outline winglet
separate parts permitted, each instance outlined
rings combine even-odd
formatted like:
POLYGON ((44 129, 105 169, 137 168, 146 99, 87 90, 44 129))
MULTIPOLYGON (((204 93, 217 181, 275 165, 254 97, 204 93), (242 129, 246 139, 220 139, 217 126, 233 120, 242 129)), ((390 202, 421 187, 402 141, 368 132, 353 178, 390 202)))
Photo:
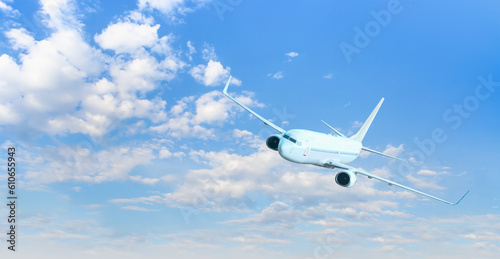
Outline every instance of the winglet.
POLYGON ((469 189, 460 199, 460 200, 455 203, 450 203, 450 205, 456 205, 460 203, 470 191, 469 189))
POLYGON ((228 96, 226 95, 228 95, 227 92, 228 87, 232 78, 232 76, 230 76, 226 84, 224 89, 223 90, 224 95, 228 96))
POLYGON ((350 137, 352 139, 357 141, 362 142, 363 139, 378 111, 384 100, 384 98, 382 98, 379 102, 378 104, 367 119, 363 124, 357 133, 350 137))

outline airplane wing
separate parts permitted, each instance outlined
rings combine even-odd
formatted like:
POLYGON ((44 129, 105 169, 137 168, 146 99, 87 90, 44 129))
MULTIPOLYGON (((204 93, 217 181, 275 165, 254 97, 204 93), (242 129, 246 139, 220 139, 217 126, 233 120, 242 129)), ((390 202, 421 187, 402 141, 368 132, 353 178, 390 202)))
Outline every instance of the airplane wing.
POLYGON ((238 101, 232 97, 228 95, 227 90, 229 85, 232 78, 232 76, 230 76, 225 87, 223 91, 223 94, 229 98, 243 108, 249 112, 263 122, 264 124, 269 126, 276 130, 282 134, 286 132, 287 131, 283 129, 269 121, 259 115, 255 112, 238 101))
POLYGON ((344 164, 332 161, 329 161, 322 165, 323 167, 332 168, 338 168, 346 170, 349 170, 356 173, 357 174, 361 174, 366 176, 370 179, 374 178, 375 179, 388 183, 390 186, 394 185, 405 189, 416 193, 445 203, 451 205, 456 205, 461 202, 464 197, 468 194, 470 190, 469 190, 462 196, 458 202, 454 203, 444 200, 428 194, 414 189, 398 183, 392 181, 375 175, 360 169, 355 168, 344 164))

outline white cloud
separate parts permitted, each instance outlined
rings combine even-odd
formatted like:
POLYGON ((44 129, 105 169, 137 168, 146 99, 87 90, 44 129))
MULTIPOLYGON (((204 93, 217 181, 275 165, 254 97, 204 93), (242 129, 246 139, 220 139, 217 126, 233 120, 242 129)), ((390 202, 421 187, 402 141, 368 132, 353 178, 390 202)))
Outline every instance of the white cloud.
POLYGON ((155 0, 139 0, 138 3, 139 8, 142 9, 150 8, 159 10, 160 11, 167 14, 171 13, 184 4, 185 0, 171 0, 167 1, 155 0))
POLYGON ((388 234, 380 236, 373 238, 371 238, 371 241, 384 244, 394 244, 398 245, 403 244, 417 243, 420 241, 418 240, 405 238, 405 237, 398 235, 391 234, 388 234))
POLYGON ((290 53, 286 53, 285 55, 291 58, 297 57, 299 54, 296 52, 288 52, 290 53))
POLYGON ((227 119, 229 115, 229 109, 231 108, 229 99, 224 97, 219 91, 212 91, 202 96, 196 100, 196 114, 194 118, 196 124, 206 123, 210 124, 215 123, 221 123, 227 119))
POLYGON ((433 176, 437 176, 438 174, 437 172, 425 169, 422 169, 417 172, 418 175, 433 176))
POLYGON ((54 118, 61 114, 66 114, 77 106, 81 96, 85 96, 85 79, 96 75, 102 71, 101 58, 99 52, 94 49, 84 42, 78 31, 69 29, 55 32, 48 38, 35 42, 24 29, 12 29, 6 33, 13 47, 17 49, 26 49, 26 54, 20 54, 19 64, 11 57, 4 54, 0 58, 1 75, 0 84, 0 103, 1 111, 10 110, 18 110, 16 121, 1 113, 0 124, 16 124, 28 119, 27 126, 31 126, 40 130, 46 122, 42 120, 50 113, 54 118))
POLYGON ((193 60, 192 56, 195 52, 196 54, 196 50, 191 41, 188 41, 186 45, 187 45, 188 50, 188 54, 187 54, 189 61, 192 61, 193 60))
POLYGON ((430 176, 436 176, 449 174, 450 173, 446 171, 438 172, 426 169, 422 169, 417 172, 417 175, 430 176))
MULTIPOLYGON (((31 151, 27 156, 28 161, 32 161, 26 169, 25 178, 27 187, 35 187, 55 182, 72 181, 98 183, 117 180, 123 180, 127 178, 129 173, 137 166, 148 164, 155 157, 152 149, 146 146, 131 147, 127 146, 111 147, 107 149, 96 152, 91 152, 86 149, 70 147, 72 146, 61 145, 57 147, 51 146, 47 146, 40 148, 30 147, 31 151)), ((158 180, 143 177, 135 175, 129 179, 147 184, 152 184, 158 180)))
POLYGON ((297 57, 299 54, 300 53, 294 52, 288 52, 290 53, 285 53, 285 54, 288 58, 288 62, 291 62, 293 58, 297 57))
POLYGON ((51 135, 73 133, 88 134, 94 138, 99 137, 114 129, 121 121, 131 118, 146 118, 156 123, 166 120, 165 101, 157 97, 143 98, 145 94, 158 88, 157 82, 172 80, 186 64, 180 60, 170 45, 171 35, 158 38, 157 31, 160 25, 138 24, 131 22, 137 20, 152 22, 133 11, 123 22, 111 24, 100 34, 95 36, 100 47, 112 49, 119 53, 128 53, 133 54, 130 58, 103 54, 100 49, 93 48, 82 38, 81 27, 72 1, 60 1, 53 3, 46 1, 42 10, 45 23, 55 30, 47 38, 37 41, 24 29, 12 29, 6 32, 12 48, 21 52, 18 61, 5 54, 0 57, 0 125, 17 125, 22 123, 32 130, 42 131, 51 135), (160 60, 146 51, 145 47, 163 56, 160 60), (109 72, 110 78, 99 78, 106 68, 109 72))
POLYGON ((250 137, 254 135, 250 132, 246 130, 244 130, 234 129, 233 132, 233 137, 238 138, 250 137))
POLYGON ((164 158, 169 158, 173 155, 172 154, 168 149, 164 148, 162 148, 159 152, 159 158, 163 159, 164 158))
POLYGON ((255 234, 246 234, 246 235, 235 237, 231 239, 231 240, 242 243, 247 244, 245 245, 252 244, 287 244, 292 243, 288 240, 282 239, 277 239, 267 238, 263 236, 255 234))
MULTIPOLYGON (((217 61, 217 56, 215 52, 215 48, 211 44, 204 43, 204 47, 202 51, 202 58, 208 62, 207 65, 201 64, 192 68, 190 71, 191 76, 198 82, 206 86, 217 86, 221 85, 227 81, 230 75, 231 68, 229 67, 224 68, 220 61, 217 61)), ((233 85, 241 85, 241 81, 233 76, 231 83, 233 85)), ((188 48, 190 52, 189 58, 191 59, 191 54, 195 52, 194 47, 188 41, 188 48)))
POLYGON ((202 126, 198 125, 192 125, 192 114, 188 113, 182 116, 173 118, 169 118, 167 122, 163 124, 152 127, 149 129, 160 134, 168 133, 171 136, 176 138, 187 137, 194 137, 202 139, 207 139, 215 137, 213 129, 208 129, 202 126))
MULTIPOLYGON (((247 194, 256 193, 275 199, 279 197, 297 206, 302 204, 307 206, 319 200, 327 199, 329 203, 345 206, 356 206, 359 202, 359 217, 370 218, 380 214, 390 215, 391 211, 381 209, 387 206, 393 210, 392 214, 404 217, 404 212, 393 211, 397 208, 397 203, 360 202, 374 197, 409 198, 415 198, 415 196, 399 189, 383 191, 372 187, 377 181, 360 178, 354 189, 338 187, 334 181, 334 174, 324 174, 316 172, 301 172, 297 165, 289 163, 280 158, 276 152, 270 150, 261 142, 257 152, 244 156, 224 151, 219 152, 191 151, 189 155, 191 160, 201 164, 207 164, 210 168, 191 170, 184 178, 183 185, 177 187, 174 192, 167 193, 162 196, 153 196, 140 198, 122 199, 116 202, 127 203, 150 202, 165 203, 175 207, 186 208, 196 211, 231 211, 244 209, 252 203, 247 194), (374 212, 367 214, 363 211, 370 209, 374 212)), ((271 220, 266 216, 271 214, 264 213, 260 216, 249 217, 245 222, 250 223, 256 223, 271 220)), ((305 214, 301 216, 295 215, 301 210, 289 212, 283 209, 283 213, 290 213, 290 217, 304 218, 305 214)), ((279 208, 284 208, 281 203, 277 203, 269 211, 279 208)), ((306 215, 316 215, 314 209, 306 215)), ((314 169, 307 166, 298 166, 300 167, 314 169)), ((324 211, 324 207, 317 210, 324 211)), ((293 219, 287 223, 293 223, 293 219)))
POLYGON ((23 49, 21 50, 26 50, 32 48, 35 43, 35 42, 34 38, 30 35, 29 34, 27 30, 23 28, 19 28, 21 29, 10 29, 12 30, 6 32, 5 34, 9 39, 12 46, 14 50, 23 49))
POLYGON ((207 61, 208 61, 212 60, 217 61, 217 56, 215 52, 215 48, 211 45, 206 43, 204 43, 204 47, 202 51, 202 58, 207 61))
POLYGON ((6 13, 10 13, 14 11, 12 7, 8 5, 3 1, 0 1, 0 10, 1 10, 6 13))
POLYGON ((131 176, 129 177, 132 181, 144 184, 153 185, 159 182, 161 180, 157 178, 146 178, 142 176, 138 175, 134 175, 136 176, 131 176))
POLYGON ((280 71, 274 74, 270 73, 269 75, 268 73, 268 77, 273 77, 275 79, 282 79, 284 77, 283 72, 280 71))
MULTIPOLYGON (((185 97, 177 102, 177 104, 172 107, 170 111, 169 117, 165 123, 151 127, 150 130, 162 134, 167 133, 174 137, 195 137, 203 139, 215 138, 215 130, 201 125, 204 124, 222 126, 228 119, 236 116, 239 109, 235 107, 234 103, 223 95, 220 91, 216 90, 204 94, 198 98, 192 97, 185 97)), ((252 99, 252 95, 247 92, 246 95, 234 96, 238 101, 250 107, 263 107, 263 105, 252 99)))
POLYGON ((41 0, 40 2, 42 6, 40 12, 42 15, 43 19, 42 21, 50 28, 61 31, 66 30, 71 30, 75 29, 79 30, 83 25, 76 17, 76 1, 70 0, 60 0, 56 1, 50 0, 41 0))
POLYGON ((131 206, 125 206, 120 208, 123 210, 139 211, 144 212, 151 212, 158 211, 158 210, 143 208, 145 207, 131 206))
POLYGON ((482 230, 483 231, 476 231, 475 233, 465 234, 461 236, 468 239, 471 239, 477 241, 500 241, 500 235, 496 233, 494 233, 490 231, 486 231, 482 230))
POLYGON ((404 151, 404 146, 405 145, 401 144, 397 147, 393 146, 389 144, 388 144, 383 152, 389 155, 397 157, 404 151))
POLYGON ((141 11, 148 10, 157 10, 162 13, 166 15, 170 18, 172 22, 184 22, 180 18, 175 16, 176 14, 183 15, 191 12, 204 6, 212 0, 170 0, 166 1, 160 0, 138 0, 138 6, 141 11))
POLYGON ((352 130, 357 129, 358 129, 362 126, 363 122, 358 121, 354 121, 352 124, 351 128, 352 130))
POLYGON ((331 73, 324 75, 323 78, 328 79, 332 79, 334 76, 334 74, 332 73, 331 73))
MULTIPOLYGON (((229 78, 230 74, 230 67, 224 68, 220 62, 216 61, 210 60, 207 65, 201 64, 191 69, 190 73, 196 81, 206 86, 218 86, 223 84, 229 78)), ((241 85, 241 81, 233 77, 232 84, 241 85)))
POLYGON ((437 190, 442 190, 446 189, 446 188, 439 185, 435 182, 435 180, 426 179, 422 179, 416 178, 411 175, 409 175, 405 178, 417 187, 419 188, 437 190))
POLYGON ((195 47, 194 47, 192 42, 190 40, 189 42, 188 40, 187 45, 189 52, 189 54, 193 54, 197 52, 196 51, 195 47))
POLYGON ((160 26, 158 24, 153 26, 146 24, 139 24, 128 22, 120 22, 111 25, 104 29, 101 34, 95 35, 95 41, 104 49, 109 49, 113 50, 117 53, 134 53, 143 47, 152 47, 158 40, 158 36, 157 32, 160 26))
POLYGON ((285 203, 280 201, 275 201, 266 208, 262 210, 260 214, 257 214, 248 218, 239 220, 232 220, 225 223, 238 224, 255 224, 259 225, 264 224, 285 224, 294 223, 300 219, 299 217, 304 217, 304 215, 299 215, 303 213, 298 213, 291 207, 285 203))

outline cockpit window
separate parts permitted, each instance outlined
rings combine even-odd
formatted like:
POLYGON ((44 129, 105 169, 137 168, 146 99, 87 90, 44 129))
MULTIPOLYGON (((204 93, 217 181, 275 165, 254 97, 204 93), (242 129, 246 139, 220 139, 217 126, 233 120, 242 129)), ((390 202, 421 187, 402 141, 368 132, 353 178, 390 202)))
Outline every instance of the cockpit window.
POLYGON ((298 142, 297 141, 297 140, 285 134, 283 136, 284 138, 289 140, 294 143, 298 142))

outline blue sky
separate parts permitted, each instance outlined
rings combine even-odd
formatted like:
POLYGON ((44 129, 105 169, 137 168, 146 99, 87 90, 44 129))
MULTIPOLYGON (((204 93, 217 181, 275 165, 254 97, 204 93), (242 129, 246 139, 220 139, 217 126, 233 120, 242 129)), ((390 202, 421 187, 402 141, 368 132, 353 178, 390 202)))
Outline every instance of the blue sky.
MULTIPOLYGON (((145 0, 116 2, 92 0, 22 1, 0 0, 2 34, 0 40, 0 141, 5 162, 7 146, 17 147, 20 244, 14 258, 89 258, 135 258, 139 257, 172 258, 262 258, 496 258, 500 252, 500 176, 498 172, 500 119, 500 5, 495 1, 441 1, 437 3, 422 1, 305 1, 145 0), (234 79, 230 91, 233 96, 285 129, 300 128, 328 132, 321 119, 348 135, 354 133, 382 97, 387 98, 362 144, 409 160, 408 165, 365 153, 351 164, 449 200, 456 200, 468 189, 472 190, 459 206, 449 206, 361 177, 353 188, 344 189, 335 184, 333 170, 289 163, 265 146, 266 137, 275 133, 222 95, 221 90, 230 74, 234 79)), ((1 254, 13 256, 4 243, 1 254)), ((7 207, 1 206, 0 215, 7 218, 7 207)), ((0 192, 7 193, 5 176, 0 192)), ((0 227, 7 230, 6 220, 1 220, 0 227)))

